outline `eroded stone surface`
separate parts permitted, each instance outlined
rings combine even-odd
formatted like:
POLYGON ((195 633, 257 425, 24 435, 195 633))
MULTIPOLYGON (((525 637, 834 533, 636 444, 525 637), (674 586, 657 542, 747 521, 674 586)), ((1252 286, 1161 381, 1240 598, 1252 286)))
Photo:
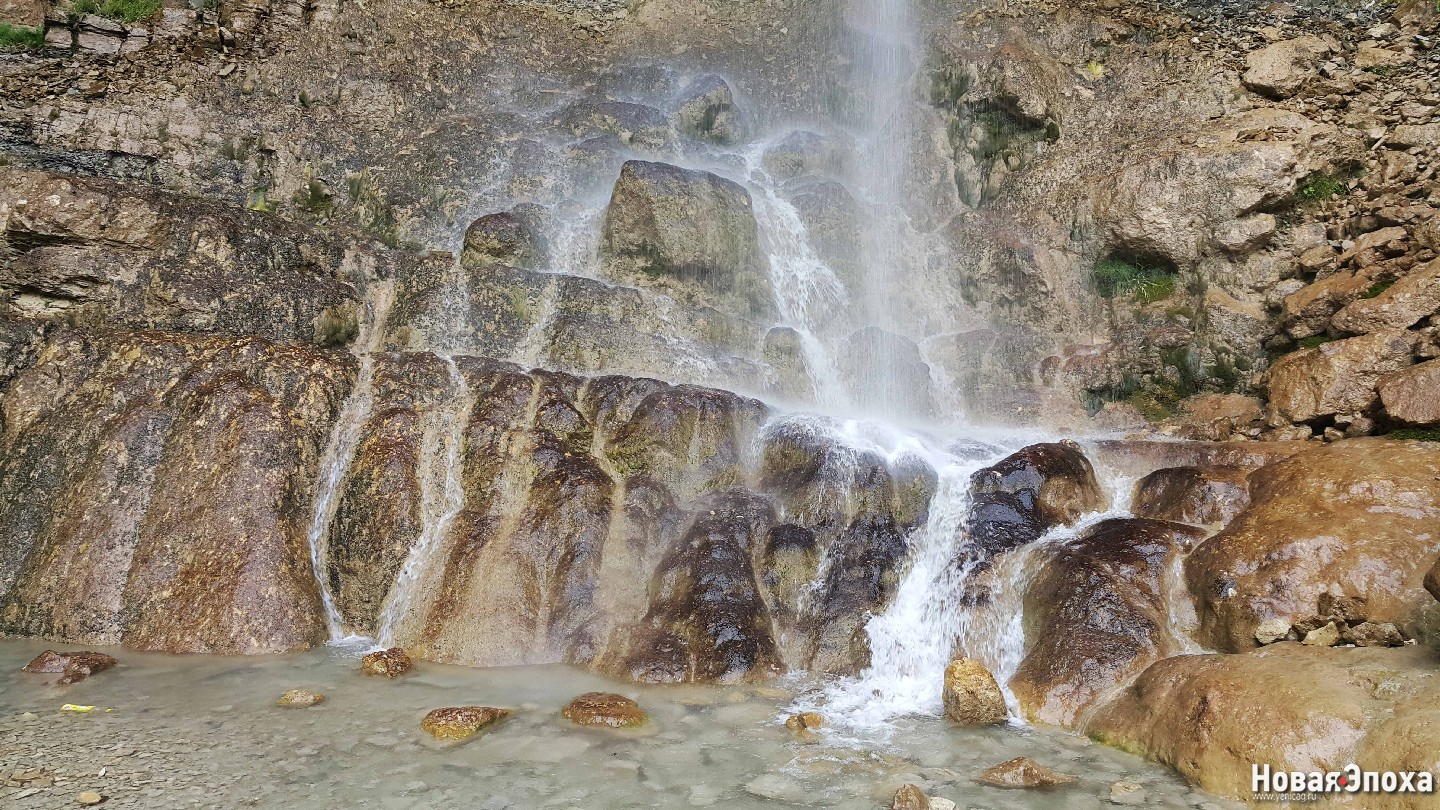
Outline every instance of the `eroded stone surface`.
POLYGON ((483 729, 504 720, 514 714, 511 710, 498 708, 478 706, 436 708, 425 715, 420 722, 420 728, 439 740, 462 740, 473 736, 483 729))
POLYGON ((562 709, 562 715, 576 724, 584 726, 603 726, 613 728, 631 728, 643 725, 649 721, 648 716, 635 701, 624 696, 611 693, 591 692, 576 697, 562 709))

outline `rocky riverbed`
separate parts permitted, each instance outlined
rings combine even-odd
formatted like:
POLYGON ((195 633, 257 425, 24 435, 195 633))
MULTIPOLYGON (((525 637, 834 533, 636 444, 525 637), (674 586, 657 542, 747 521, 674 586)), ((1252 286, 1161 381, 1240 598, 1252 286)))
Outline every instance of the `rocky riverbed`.
POLYGON ((1112 783, 1127 782, 1143 786, 1146 807, 1214 809, 1235 806, 1195 789, 1165 769, 1078 736, 1035 728, 961 729, 927 717, 904 719, 886 731, 825 729, 801 737, 783 725, 789 703, 815 685, 792 679, 763 687, 638 687, 611 682, 562 666, 480 669, 421 663, 414 672, 392 681, 360 675, 358 653, 329 649, 298 654, 244 658, 147 654, 114 649, 121 666, 62 689, 45 677, 17 672, 44 645, 11 641, 0 646, 0 801, 13 808, 68 808, 84 790, 105 796, 104 807, 431 808, 533 808, 772 807, 787 805, 867 809, 886 804, 901 785, 913 784, 963 807, 1090 810, 1108 806, 1112 783), (561 717, 562 706, 581 692, 618 689, 637 698, 651 722, 637 730, 581 727, 561 717), (459 702, 511 708, 515 716, 460 744, 436 742, 419 727, 427 711, 459 702), (1076 778, 1075 783, 1036 793, 985 786, 976 780, 987 768, 1023 755, 1076 778), (325 694, 327 700, 308 709, 275 706, 283 691, 301 687, 325 694), (96 706, 82 714, 59 711, 63 703, 96 706))

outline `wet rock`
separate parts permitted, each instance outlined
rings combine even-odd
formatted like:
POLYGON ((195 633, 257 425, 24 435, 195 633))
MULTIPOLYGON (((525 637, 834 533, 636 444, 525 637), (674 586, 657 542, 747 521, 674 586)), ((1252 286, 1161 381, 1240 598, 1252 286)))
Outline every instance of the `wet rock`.
POLYGON ((305 536, 313 511, 313 477, 332 422, 354 376, 353 360, 298 344, 277 345, 266 340, 157 332, 99 332, 54 342, 36 364, 12 382, 4 401, 6 432, 0 466, 0 523, 11 527, 0 542, 0 632, 181 652, 260 654, 307 648, 325 638, 324 619, 305 536))
POLYGON ((554 122, 577 137, 588 137, 600 134, 612 135, 624 144, 640 150, 658 151, 667 147, 675 135, 667 117, 657 108, 630 102, 585 100, 572 105, 561 112, 554 122))
POLYGON ((1263 422, 1263 402, 1257 398, 1238 394, 1202 394, 1183 400, 1180 405, 1181 413, 1164 424, 1174 426, 1176 435, 1188 439, 1203 441, 1224 441, 1239 433, 1243 434, 1253 427, 1261 427, 1263 422))
POLYGON ((58 683, 64 685, 75 683, 91 675, 113 667, 119 662, 107 654, 92 651, 57 653, 51 650, 45 650, 25 666, 22 671, 32 673, 62 673, 58 683))
POLYGON ((808 175, 838 175, 844 171, 847 151, 844 144, 834 137, 803 130, 796 130, 788 134, 777 143, 766 150, 762 160, 763 167, 777 179, 787 180, 808 175))
POLYGON ((1051 528, 1072 523, 1082 514, 1103 509, 1104 498, 1092 466, 1076 443, 1066 442, 1030 446, 973 475, 971 481, 973 505, 967 518, 968 533, 986 553, 997 553, 1034 541, 1051 528))
POLYGON ((1335 622, 1328 622, 1324 626, 1308 631, 1301 642, 1303 645, 1329 647, 1339 644, 1341 640, 1341 633, 1335 622))
POLYGON ((1002 788, 1045 788, 1073 783, 1074 777, 1053 771, 1026 757, 1018 757, 987 769, 977 778, 981 783, 1002 788))
POLYGON ((1320 58, 1330 52, 1330 47, 1321 39, 1311 36, 1305 36, 1275 43, 1250 53, 1247 57, 1247 69, 1241 78, 1247 88, 1274 98, 1286 98, 1295 94, 1309 80, 1317 75, 1320 58))
POLYGON ((420 723, 420 728, 439 740, 462 740, 473 736, 483 729, 509 717, 514 713, 508 709, 477 706, 439 708, 428 712, 420 723))
POLYGON ((628 728, 640 726, 648 722, 649 718, 635 701, 626 697, 612 693, 590 692, 576 697, 563 708, 561 715, 579 725, 586 726, 603 726, 613 728, 628 728))
POLYGON ((278 706, 290 708, 303 708, 316 705, 325 701, 325 695, 300 689, 292 689, 284 693, 277 701, 278 706))
POLYGON ((891 810, 930 810, 931 804, 927 795, 918 787, 912 784, 907 784, 900 787, 895 793, 891 803, 891 810))
POLYGON ((461 261, 462 266, 468 269, 477 269, 496 264, 522 268, 534 266, 540 254, 540 238, 535 228, 536 212, 527 207, 511 211, 489 214, 476 219, 466 230, 461 261))
POLYGON ((1347 440, 1306 451, 1250 473, 1251 504, 1222 531, 1199 545, 1186 560, 1186 578, 1199 610, 1201 643, 1214 650, 1237 651, 1255 646, 1255 632, 1261 621, 1310 616, 1323 592, 1363 599, 1368 620, 1405 625, 1420 607, 1433 603, 1421 588, 1430 562, 1440 553, 1440 539, 1430 530, 1440 513, 1440 450, 1419 442, 1401 443, 1375 439, 1347 440))
POLYGON ((1003 695, 993 675, 979 662, 972 659, 960 658, 952 662, 945 671, 942 696, 945 716, 948 720, 965 726, 998 724, 1006 721, 1008 716, 1003 695))
POLYGON ((740 116, 730 86, 720 76, 706 75, 694 79, 682 92, 682 97, 674 115, 675 126, 677 130, 688 137, 723 144, 732 144, 741 138, 740 116))
POLYGON ((823 727, 824 723, 824 716, 815 712, 803 712, 791 716, 786 720, 785 724, 788 729, 795 731, 813 730, 823 727))
POLYGON ((1110 803, 1123 806, 1144 806, 1147 801, 1147 795, 1143 786, 1135 783, 1122 781, 1110 785, 1109 798, 1110 803))
POLYGON ((1116 686, 1129 681, 1153 663, 1181 649, 1170 629, 1176 599, 1188 601, 1189 594, 1171 594, 1168 574, 1179 558, 1205 534, 1202 530, 1175 523, 1139 518, 1106 520, 1089 529, 1077 540, 1060 547, 1045 563, 1026 592, 1024 616, 1028 651, 1009 683, 1029 718, 1054 725, 1073 726, 1082 713, 1116 686))
POLYGON ((669 683, 682 682, 738 683, 774 677, 782 670, 772 631, 772 622, 750 562, 753 551, 776 521, 771 505, 755 496, 728 494, 716 496, 701 506, 701 516, 659 564, 651 587, 650 607, 618 672, 637 681, 669 683))
POLYGON ((770 314, 774 303, 763 271, 756 224, 749 194, 743 187, 712 173, 645 161, 626 161, 607 207, 602 238, 602 256, 610 275, 637 283, 677 284, 715 297, 723 308, 744 315, 770 314))
POLYGON ((1365 413, 1373 410, 1380 400, 1376 388, 1380 377, 1410 365, 1416 336, 1406 331, 1386 331, 1354 338, 1326 343, 1317 347, 1298 351, 1281 358, 1271 367, 1268 377, 1271 412, 1287 422, 1305 422, 1339 414, 1365 413))
POLYGON ((930 369, 916 344, 908 338, 874 327, 867 327, 845 338, 837 353, 837 365, 856 403, 869 412, 889 415, 923 417, 933 414, 934 406, 931 392, 930 369))
POLYGON ((1381 376, 1377 387, 1386 415, 1399 422, 1409 425, 1429 427, 1440 426, 1440 398, 1434 394, 1440 390, 1440 360, 1432 360, 1381 376))
POLYGON ((795 208, 805 228, 806 233, 819 258, 832 270, 845 287, 852 299, 863 288, 864 278, 863 268, 864 258, 862 240, 864 213, 859 203, 842 184, 832 181, 802 181, 787 191, 787 198, 795 208))
POLYGON ((402 648, 396 647, 370 653, 361 658, 361 674, 395 678, 408 672, 414 667, 411 659, 402 648))
POLYGON ((1136 516, 1199 525, 1226 524, 1249 503, 1247 486, 1248 470, 1241 467, 1212 466, 1208 467, 1178 467, 1159 470, 1146 476, 1137 483, 1133 510, 1136 516))

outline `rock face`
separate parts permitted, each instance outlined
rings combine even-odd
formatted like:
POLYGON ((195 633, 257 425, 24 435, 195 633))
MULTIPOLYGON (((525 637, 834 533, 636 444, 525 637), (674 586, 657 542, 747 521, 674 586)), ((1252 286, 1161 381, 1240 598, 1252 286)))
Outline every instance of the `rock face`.
POLYGON ((972 476, 972 506, 968 518, 968 530, 977 545, 987 553, 997 553, 1034 541, 1052 527, 1073 523, 1082 514, 1103 509, 1104 497, 1089 461, 1074 442, 1030 446, 972 476))
POLYGON ((540 254, 540 237, 535 231, 534 216, 528 216, 524 209, 484 215, 473 222, 466 231, 461 259, 463 267, 476 269, 498 264, 515 267, 529 267, 535 264, 540 254))
POLYGON ((740 139, 741 129, 740 115, 730 87, 723 78, 712 74, 695 78, 682 92, 682 98, 674 115, 676 129, 689 137, 723 144, 732 143, 740 139))
POLYGON ((1003 695, 993 675, 979 662, 972 659, 962 658, 952 662, 945 671, 942 695, 945 715, 948 720, 966 726, 1004 723, 1008 716, 1003 695))
POLYGON ((323 616, 306 540, 315 476, 329 429, 354 376, 354 360, 302 345, 278 345, 266 340, 153 332, 104 332, 58 340, 12 383, 4 399, 3 475, 0 498, 0 632, 170 651, 256 654, 305 648, 324 638, 323 616))
POLYGON ((439 740, 463 740, 473 736, 483 729, 506 719, 513 714, 512 710, 479 706, 436 708, 425 715, 420 724, 420 728, 439 740))
POLYGON ((116 659, 106 654, 91 651, 81 652, 62 653, 46 650, 26 665, 22 671, 33 673, 62 673, 58 683, 64 685, 75 683, 91 675, 113 667, 118 663, 116 659))
POLYGON ((602 249, 608 272, 618 278, 678 286, 678 290, 712 297, 724 308, 742 315, 770 313, 774 305, 764 274, 756 224, 749 195, 742 186, 711 173, 646 161, 627 161, 615 185, 605 217, 602 249))
POLYGON ((1001 788, 1046 788, 1075 782, 1073 777, 1053 771, 1028 758, 1019 757, 986 769, 978 778, 981 783, 1001 788))
POLYGON ((649 721, 648 717, 635 701, 623 696, 611 693, 592 692, 580 695, 567 704, 561 712, 564 717, 579 725, 586 726, 601 726, 613 728, 630 728, 643 725, 649 721))
POLYGON ((1226 466, 1178 467, 1158 470, 1142 478, 1137 484, 1134 499, 1134 513, 1141 517, 1199 525, 1225 525, 1249 503, 1247 484, 1248 470, 1242 467, 1226 466))
POLYGON ((1072 543, 1065 544, 1045 563, 1027 589, 1024 613, 1028 651, 1009 685, 1032 720, 1068 727, 1074 726, 1083 712, 1156 661, 1185 649, 1173 634, 1172 626, 1184 620, 1173 606, 1190 600, 1188 593, 1175 594, 1168 574, 1204 532, 1188 526, 1150 519, 1112 519, 1097 524, 1072 543))
POLYGON ((1239 651, 1255 646, 1254 634, 1261 621, 1278 618, 1294 622, 1311 614, 1322 592, 1363 600, 1370 620, 1405 625, 1418 617, 1415 610, 1431 602, 1422 589, 1423 578, 1440 549, 1440 540, 1431 529, 1440 511, 1440 450, 1425 443, 1360 439, 1340 442, 1302 453, 1259 470, 1250 475, 1251 504, 1222 531, 1199 545, 1186 561, 1186 578, 1199 606, 1201 643, 1214 650, 1239 651))
POLYGON ((1440 398, 1434 394, 1440 390, 1440 359, 1431 361, 1387 374, 1379 379, 1378 390, 1386 414, 1391 418, 1405 424, 1424 427, 1440 426, 1440 398))
POLYGON ((409 672, 413 667, 412 660, 403 649, 396 647, 367 654, 362 658, 361 667, 361 674, 394 678, 409 672))
POLYGON ((1251 796, 1251 763, 1307 772, 1338 770, 1366 755, 1387 757, 1386 762, 1400 763, 1433 758, 1434 728, 1425 729, 1424 715, 1409 718, 1405 709, 1433 694, 1422 656, 1386 650, 1310 647, 1284 642, 1240 655, 1194 655, 1171 658, 1152 665, 1120 697, 1094 714, 1085 731, 1101 741, 1149 756, 1170 765, 1208 791, 1231 797, 1251 796))

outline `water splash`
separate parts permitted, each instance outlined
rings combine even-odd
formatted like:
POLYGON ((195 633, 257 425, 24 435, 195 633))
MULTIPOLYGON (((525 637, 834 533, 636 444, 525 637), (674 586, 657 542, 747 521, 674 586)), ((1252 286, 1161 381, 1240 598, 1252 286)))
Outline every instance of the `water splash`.
POLYGON ((411 548, 390 592, 378 622, 377 638, 381 647, 395 644, 397 624, 407 618, 423 573, 432 568, 432 558, 452 523, 464 507, 463 470, 463 447, 471 400, 468 384, 452 356, 444 356, 452 392, 452 408, 435 408, 423 436, 420 463, 421 511, 422 531, 411 548))
POLYGON ((316 579, 326 617, 329 643, 337 644, 361 637, 347 634, 343 619, 335 605, 325 572, 328 555, 328 532, 338 505, 337 495, 352 463, 362 430, 373 406, 374 355, 379 351, 389 311, 395 299, 394 281, 382 281, 372 285, 366 307, 367 316, 355 343, 361 347, 356 381, 337 418, 321 462, 319 479, 312 517, 307 534, 313 573, 316 579))

